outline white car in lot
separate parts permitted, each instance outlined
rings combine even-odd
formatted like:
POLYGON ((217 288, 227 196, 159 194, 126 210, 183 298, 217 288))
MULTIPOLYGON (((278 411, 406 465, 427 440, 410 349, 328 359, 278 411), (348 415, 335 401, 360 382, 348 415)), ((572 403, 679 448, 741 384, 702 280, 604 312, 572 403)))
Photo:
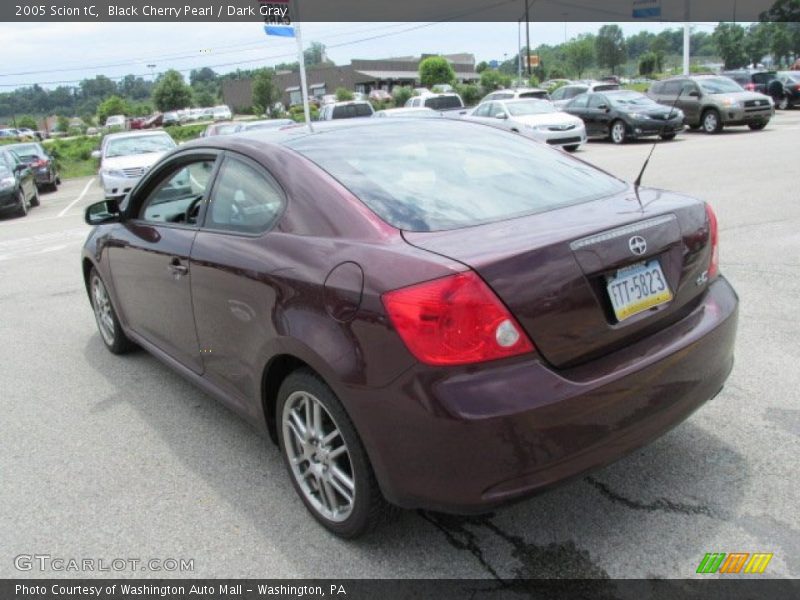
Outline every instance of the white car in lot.
POLYGON ((214 121, 226 121, 232 119, 232 113, 230 109, 227 105, 221 105, 212 108, 212 117, 214 121))
POLYGON ((100 160, 99 180, 107 198, 119 198, 127 194, 152 165, 167 152, 176 147, 174 140, 165 131, 150 131, 152 132, 119 133, 107 135, 104 139, 100 150, 91 154, 100 160))
POLYGON ((578 149, 587 139, 584 122, 579 118, 558 110, 548 100, 532 99, 518 99, 514 100, 502 100, 483 102, 463 118, 515 132, 550 145, 562 147, 566 150, 572 152, 578 149))

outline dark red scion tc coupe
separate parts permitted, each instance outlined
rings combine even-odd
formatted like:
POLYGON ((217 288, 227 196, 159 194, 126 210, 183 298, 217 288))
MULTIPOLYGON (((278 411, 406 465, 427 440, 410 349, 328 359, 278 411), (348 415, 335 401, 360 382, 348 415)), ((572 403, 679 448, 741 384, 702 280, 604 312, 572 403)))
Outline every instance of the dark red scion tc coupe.
POLYGON ((82 253, 83 273, 103 343, 116 354, 140 345, 265 431, 279 446, 293 485, 313 517, 337 535, 351 538, 364 532, 394 505, 462 513, 482 512, 608 463, 656 439, 718 393, 732 368, 738 299, 718 269, 718 223, 709 205, 681 194, 632 186, 563 152, 492 127, 448 120, 388 120, 294 128, 206 138, 180 146, 155 165, 120 205, 108 200, 88 207, 86 221, 94 225, 82 253))

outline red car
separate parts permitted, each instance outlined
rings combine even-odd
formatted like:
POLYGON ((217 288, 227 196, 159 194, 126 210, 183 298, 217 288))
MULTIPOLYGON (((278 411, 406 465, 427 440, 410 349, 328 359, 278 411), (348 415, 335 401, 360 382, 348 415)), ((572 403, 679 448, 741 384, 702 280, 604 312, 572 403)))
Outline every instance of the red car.
POLYGON ((717 221, 709 205, 681 194, 632 186, 560 151, 492 127, 444 119, 365 119, 275 130, 204 138, 181 146, 156 163, 120 205, 104 201, 87 208, 87 222, 94 225, 82 253, 83 274, 103 344, 116 354, 141 346, 256 425, 278 444, 293 485, 313 517, 339 536, 355 537, 379 520, 387 504, 461 513, 483 512, 607 464, 663 435, 720 391, 732 367, 738 299, 719 269, 717 221))

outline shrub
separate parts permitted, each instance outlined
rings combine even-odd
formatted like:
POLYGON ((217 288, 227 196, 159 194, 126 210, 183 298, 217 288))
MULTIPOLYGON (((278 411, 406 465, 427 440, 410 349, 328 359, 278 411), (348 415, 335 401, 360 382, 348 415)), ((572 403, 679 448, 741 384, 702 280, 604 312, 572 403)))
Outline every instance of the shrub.
POLYGON ((477 104, 482 97, 480 88, 475 84, 457 84, 455 88, 457 92, 461 97, 466 107, 467 106, 471 106, 477 104))
POLYGON ((392 90, 392 94, 394 101, 395 106, 400 107, 404 106, 407 100, 412 97, 413 91, 411 87, 405 86, 397 86, 392 90))
POLYGON ((346 101, 353 100, 354 96, 353 92, 343 87, 338 87, 335 92, 337 102, 338 101, 346 101))

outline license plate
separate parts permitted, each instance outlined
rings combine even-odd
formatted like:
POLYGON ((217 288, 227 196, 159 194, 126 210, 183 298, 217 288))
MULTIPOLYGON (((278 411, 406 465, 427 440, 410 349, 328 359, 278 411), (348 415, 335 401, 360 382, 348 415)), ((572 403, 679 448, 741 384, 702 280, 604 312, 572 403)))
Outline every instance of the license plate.
POLYGON ((658 260, 651 260, 626 267, 617 271, 616 274, 607 278, 607 291, 613 307, 617 320, 622 321, 632 316, 669 301, 673 298, 658 260))

